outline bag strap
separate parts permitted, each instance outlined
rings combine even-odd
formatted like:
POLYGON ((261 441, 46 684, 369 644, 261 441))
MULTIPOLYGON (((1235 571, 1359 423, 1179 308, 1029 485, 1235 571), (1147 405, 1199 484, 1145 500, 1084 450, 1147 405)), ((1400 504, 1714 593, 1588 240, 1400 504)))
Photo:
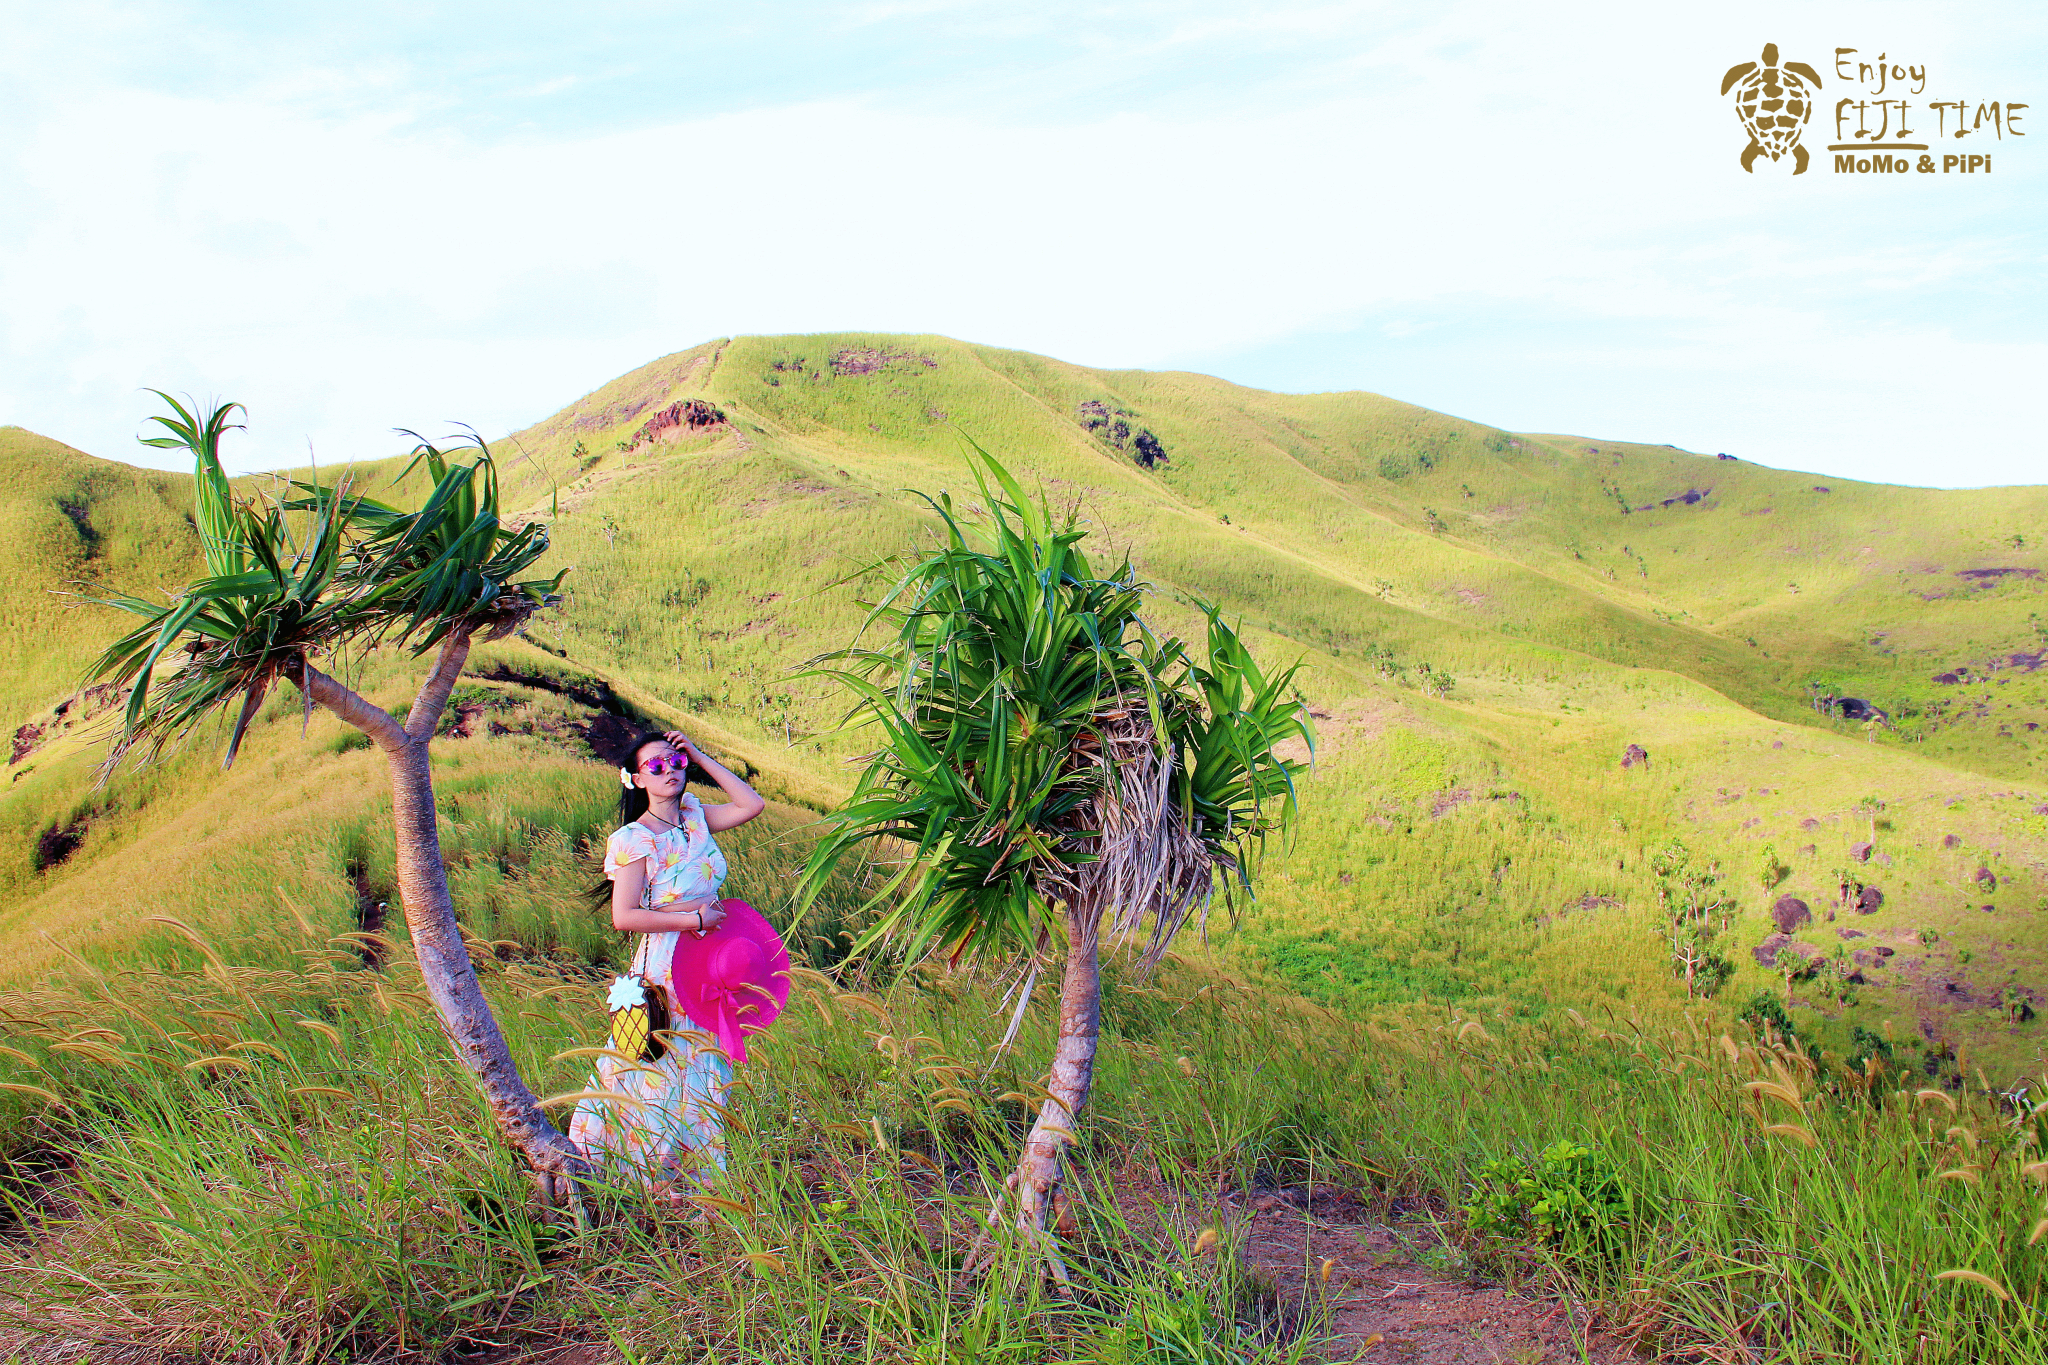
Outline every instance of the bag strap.
MULTIPOLYGON (((639 944, 629 966, 629 971, 644 978, 646 973, 646 958, 650 941, 650 935, 641 934, 639 944)), ((644 910, 652 909, 653 878, 650 874, 644 881, 639 907, 644 910)), ((652 846, 655 852, 646 860, 651 864, 659 853, 658 842, 661 836, 658 832, 653 835, 654 842, 652 846)))

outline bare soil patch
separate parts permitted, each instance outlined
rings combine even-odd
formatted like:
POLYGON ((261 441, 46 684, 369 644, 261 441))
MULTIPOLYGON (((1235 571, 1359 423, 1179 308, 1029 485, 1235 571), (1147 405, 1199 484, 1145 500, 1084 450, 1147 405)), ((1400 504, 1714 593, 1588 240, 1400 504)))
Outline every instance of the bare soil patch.
POLYGON ((60 734, 81 723, 94 719, 125 700, 125 691, 114 684, 106 683, 89 686, 60 701, 43 716, 19 725, 11 738, 9 766, 17 765, 60 734))
POLYGON ((1633 1359, 1621 1342, 1592 1325, 1584 1308, 1534 1290, 1445 1277, 1417 1262, 1438 1244, 1428 1225, 1397 1226, 1362 1220, 1340 1206, 1325 1216, 1280 1193, 1250 1196, 1236 1211, 1250 1223, 1243 1253, 1248 1264, 1271 1278, 1285 1303, 1327 1308, 1329 1339, 1322 1352, 1327 1361, 1400 1362, 1409 1365, 1501 1365, 1506 1362, 1585 1361, 1607 1365, 1633 1359))

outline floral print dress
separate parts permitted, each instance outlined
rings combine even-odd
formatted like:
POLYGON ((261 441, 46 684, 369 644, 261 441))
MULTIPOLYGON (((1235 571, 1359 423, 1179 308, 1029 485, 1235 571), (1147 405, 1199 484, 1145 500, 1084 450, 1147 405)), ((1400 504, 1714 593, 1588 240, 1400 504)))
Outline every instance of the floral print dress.
MULTIPOLYGON (((635 1063, 611 1056, 601 1057, 588 1089, 619 1095, 619 1099, 584 1099, 571 1120, 569 1135, 608 1176, 637 1178, 650 1185, 688 1175, 697 1178, 726 1168, 721 1112, 732 1076, 731 1064, 708 1033, 695 1029, 681 1011, 675 1011, 669 1048, 659 1060, 635 1063)), ((709 831, 701 801, 686 792, 682 797, 678 829, 653 828, 636 820, 611 834, 603 866, 607 877, 615 879, 623 868, 644 860, 649 874, 643 907, 657 909, 675 903, 717 897, 728 873, 726 861, 709 831)), ((631 968, 676 996, 670 971, 679 933, 642 934, 631 968)))

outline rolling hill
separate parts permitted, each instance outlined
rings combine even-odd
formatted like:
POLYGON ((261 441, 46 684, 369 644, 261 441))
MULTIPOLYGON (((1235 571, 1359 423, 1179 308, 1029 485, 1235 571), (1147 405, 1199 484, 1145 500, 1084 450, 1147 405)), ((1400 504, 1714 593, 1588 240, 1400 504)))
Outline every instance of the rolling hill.
MULTIPOLYGON (((833 729, 844 704, 791 669, 856 632, 861 575, 931 529, 917 491, 964 490, 963 441, 975 441, 1084 517, 1157 588, 1161 624, 1187 630, 1196 598, 1223 603, 1267 659, 1301 659, 1322 742, 1297 838, 1268 858, 1259 911, 1217 942, 1238 969, 1333 1006, 1386 1018, 1680 1010, 1686 999, 1658 925, 1671 841, 1717 865, 1729 978, 1710 1007, 1731 1013, 1763 994, 1788 1003, 1800 1030, 1836 1050, 1883 1045, 1954 1071, 1957 1051, 2006 1077, 2039 1066, 2045 1007, 2042 725, 2048 722, 2042 489, 1920 490, 1815 478, 1665 446, 1499 430, 1371 394, 1271 395, 1200 375, 1097 370, 940 337, 849 334, 717 340, 655 361, 492 445, 525 516, 549 521, 568 596, 561 613, 479 655, 440 759, 460 906, 475 922, 524 923, 525 842, 580 838, 603 817, 603 737, 645 716, 685 722, 756 772, 789 842, 845 789, 843 760, 868 746, 833 729)), ((112 614, 49 596, 78 578, 131 588, 176 581, 196 559, 186 478, 139 470, 0 428, 8 651, 0 683, 17 736, 0 813, 0 938, 15 981, 53 970, 60 946, 97 962, 168 950, 106 886, 149 886, 148 906, 225 928, 276 916, 281 897, 342 928, 378 893, 374 758, 319 716, 303 741, 296 698, 273 698, 242 762, 222 779, 204 739, 160 768, 90 786, 94 698, 77 693, 78 672, 116 628, 112 614)), ((354 664, 396 698, 408 662, 377 656, 354 664)), ((530 929, 553 946, 584 942, 557 918, 530 929)), ((366 460, 353 477, 387 480, 400 465, 366 460)))

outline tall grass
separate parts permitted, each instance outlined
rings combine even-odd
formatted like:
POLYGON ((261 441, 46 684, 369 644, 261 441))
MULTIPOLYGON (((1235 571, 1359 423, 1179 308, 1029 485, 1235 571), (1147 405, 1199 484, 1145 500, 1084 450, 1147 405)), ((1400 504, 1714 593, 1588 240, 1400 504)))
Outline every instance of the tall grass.
MULTIPOLYGON (((1297 1153, 1282 1096, 1263 1087, 1222 1087, 1177 1118, 1163 1101, 1194 1086, 1154 1042, 1136 1041, 1117 1067, 1119 1102, 1100 1107, 1094 1202, 1075 1241, 1082 1294, 1046 1305, 1024 1248, 989 1281, 969 1284, 951 1273, 986 1208, 988 1171, 1000 1176, 1036 1085, 1025 1060, 1049 1041, 1042 1022, 1015 1052, 991 1059, 999 1002, 974 982, 907 978, 880 992, 813 987, 742 1075, 730 1116, 733 1175, 691 1212, 649 1210, 634 1189, 600 1195, 604 1216, 583 1236, 543 1224, 465 1080, 451 1067, 402 944, 379 971, 362 969, 357 939, 304 936, 296 972, 236 966, 211 956, 197 973, 126 972, 69 992, 6 997, 7 1206, 25 1234, 0 1245, 0 1320, 21 1336, 302 1359, 373 1349, 431 1350, 503 1338, 502 1327, 599 1327, 639 1360, 705 1351, 729 1360, 949 1359, 948 1346, 977 1341, 978 1358, 1052 1360, 1155 1309, 1168 1324, 1192 1284, 1218 1343, 1189 1358, 1223 1360, 1222 1345, 1250 1346, 1261 1360, 1300 1355, 1309 1339, 1299 1331, 1262 1341, 1236 1325, 1272 1320, 1271 1290, 1176 1245, 1151 1210, 1107 1197, 1114 1168, 1157 1155, 1177 1181, 1297 1153)), ((589 974, 513 962, 491 974, 490 991, 522 1067, 557 1092, 582 1089, 584 1061, 559 1055, 602 1034, 601 984, 589 974)), ((1142 1039, 1169 1024, 1176 1007, 1221 1022, 1207 1002, 1128 990, 1114 997, 1142 1039)), ((1222 1075, 1251 1056, 1240 1032, 1236 1047, 1200 1052, 1190 1071, 1222 1075)))
MULTIPOLYGON (((1680 1358, 1963 1362, 2048 1360, 2037 1304, 2048 1281, 2048 1249, 2027 1242, 2042 1216, 2042 1119, 1981 1095, 1916 1090, 1898 1075, 1819 1072, 1800 1050, 1688 1019, 1654 1029, 1622 1015, 1549 1027, 1457 1016, 1396 1032, 1355 1024, 1182 963, 1153 985, 1111 983, 1102 1069, 1078 1159, 1077 1214, 1066 1235, 1084 1289, 1070 1301, 1040 1299, 1028 1248, 979 1281, 955 1272, 1039 1085, 1051 1009, 1039 1005, 1014 1050, 991 1057, 1003 1021, 997 993, 978 980, 919 970, 889 982, 808 978, 734 1091, 731 1176, 693 1211, 660 1211, 621 1189, 585 1235, 543 1224, 429 1017, 402 944, 380 973, 363 969, 353 941, 278 931, 303 965, 283 972, 210 959, 196 972, 125 972, 69 990, 6 997, 7 1204, 23 1233, 0 1246, 0 1316, 15 1333, 304 1359, 398 1347, 418 1351, 573 1329, 609 1336, 633 1359, 882 1360, 1114 1358, 1126 1319, 1164 1336, 1195 1321, 1203 1354, 1164 1357, 1144 1341, 1129 1359, 1277 1359, 1313 1348, 1315 1302, 1290 1317, 1272 1290, 1195 1246, 1201 1227, 1236 1232, 1216 1193, 1261 1182, 1343 1181, 1383 1211, 1418 1197, 1484 1271, 1576 1295, 1643 1346, 1680 1358), (1629 1200, 1627 1215, 1571 1226, 1539 1214, 1469 1229, 1460 1209, 1503 1185, 1512 1210, 1515 1172, 1546 1180, 1538 1152, 1562 1140, 1580 1143, 1629 1200)), ((488 985, 522 1065, 553 1091, 580 1089, 582 1061, 560 1055, 602 1031, 597 984, 588 973, 516 960, 492 971, 488 985)))

